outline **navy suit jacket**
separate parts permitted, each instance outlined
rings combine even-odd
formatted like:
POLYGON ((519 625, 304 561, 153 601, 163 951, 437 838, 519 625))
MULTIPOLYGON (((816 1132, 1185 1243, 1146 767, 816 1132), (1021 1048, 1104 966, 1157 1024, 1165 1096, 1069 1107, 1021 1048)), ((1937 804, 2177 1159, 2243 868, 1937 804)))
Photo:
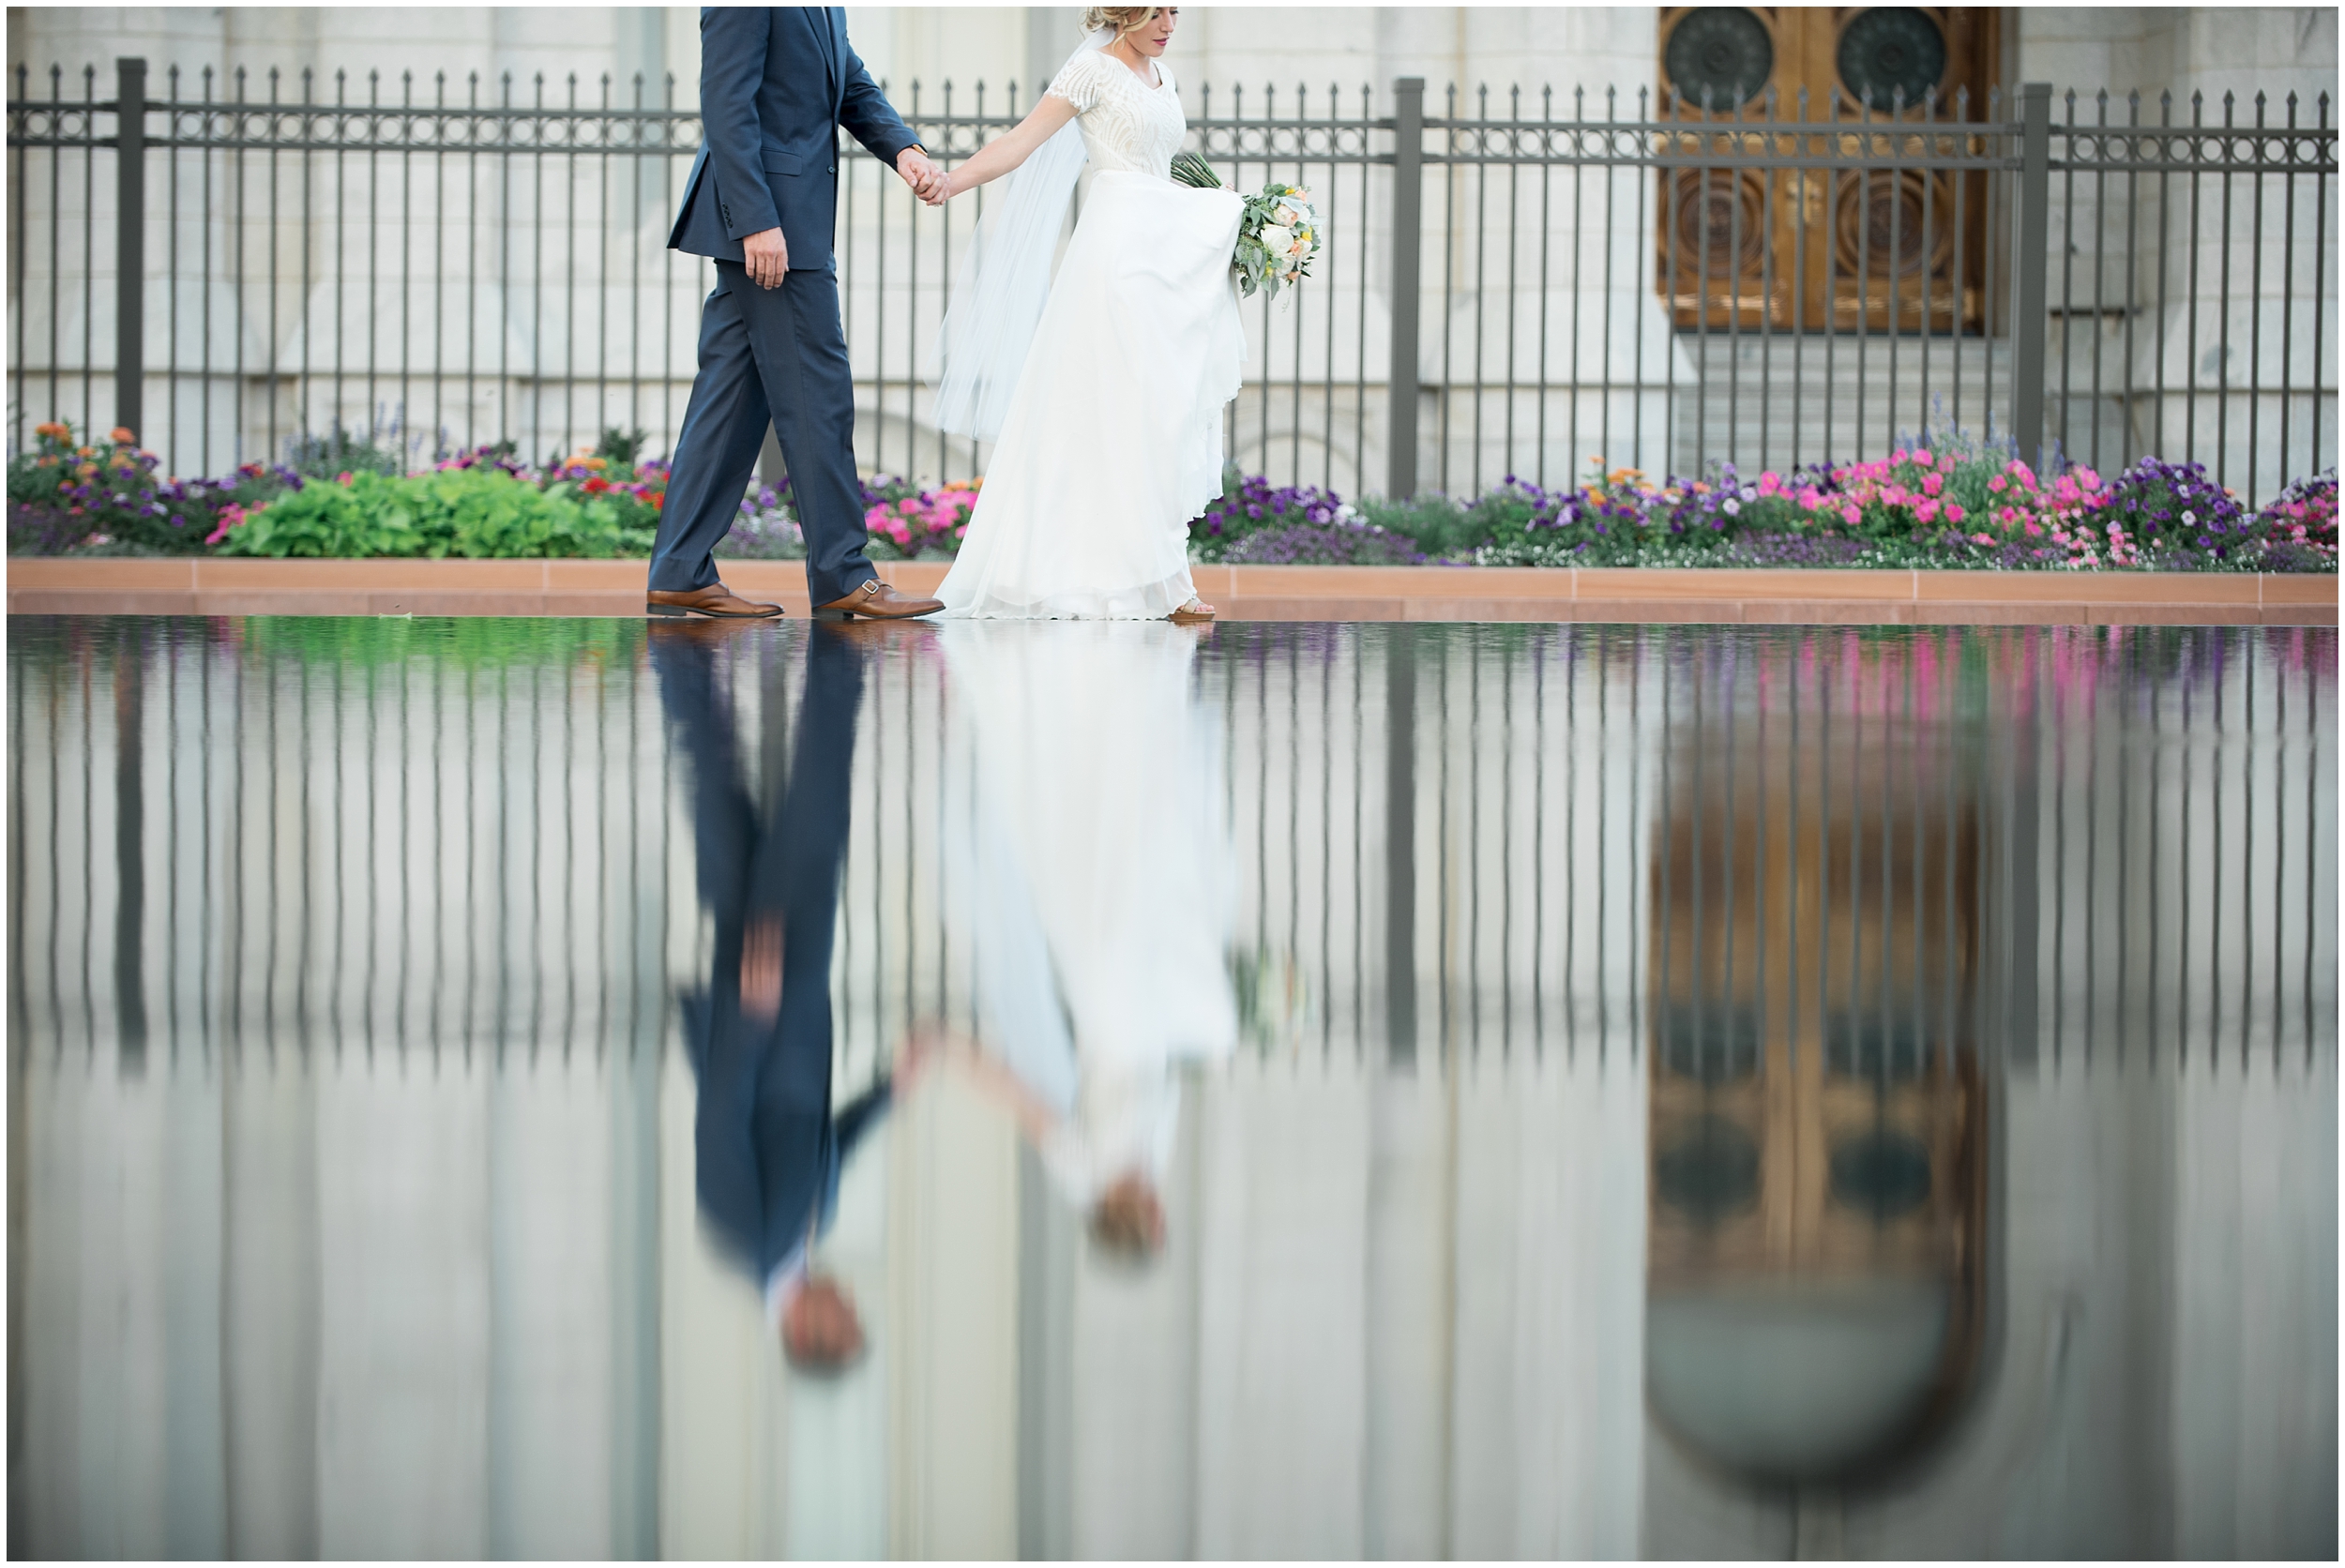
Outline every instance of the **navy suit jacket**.
POLYGON ((783 232, 793 270, 827 270, 832 266, 838 173, 835 128, 842 126, 891 169, 901 151, 918 144, 850 48, 840 8, 706 8, 702 9, 702 113, 704 133, 669 241, 671 249, 723 260, 743 261, 742 238, 778 227, 783 232))

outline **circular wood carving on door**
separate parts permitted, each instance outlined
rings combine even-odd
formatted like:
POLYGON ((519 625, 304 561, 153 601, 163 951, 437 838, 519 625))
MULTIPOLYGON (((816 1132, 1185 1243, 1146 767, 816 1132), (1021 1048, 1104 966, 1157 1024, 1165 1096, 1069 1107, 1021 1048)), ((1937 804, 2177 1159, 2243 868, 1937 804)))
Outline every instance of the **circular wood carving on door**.
POLYGON ((1952 194, 1943 177, 1914 170, 1870 172, 1862 177, 1844 175, 1838 185, 1833 226, 1834 264, 1840 276, 1854 278, 1862 274, 1880 279, 1894 274, 1904 279, 1944 268, 1952 252, 1952 194))
POLYGON ((1849 22, 1838 41, 1835 61, 1843 86, 1859 103, 1879 112, 1920 107, 1930 91, 1943 85, 1948 62, 1946 39, 1937 22, 1921 9, 1910 8, 1875 8, 1861 11, 1849 22))
POLYGON ((1764 23, 1749 8, 1722 7, 1692 8, 1677 19, 1664 50, 1663 64, 1669 84, 1678 92, 1684 109, 1735 110, 1759 96, 1774 73, 1775 46, 1764 23))
POLYGON ((1673 260, 1665 249, 1660 262, 1665 271, 1672 265, 1682 277, 1747 275, 1761 272, 1768 241, 1764 191, 1761 176, 1749 171, 1691 170, 1677 173, 1670 196, 1675 249, 1673 260))

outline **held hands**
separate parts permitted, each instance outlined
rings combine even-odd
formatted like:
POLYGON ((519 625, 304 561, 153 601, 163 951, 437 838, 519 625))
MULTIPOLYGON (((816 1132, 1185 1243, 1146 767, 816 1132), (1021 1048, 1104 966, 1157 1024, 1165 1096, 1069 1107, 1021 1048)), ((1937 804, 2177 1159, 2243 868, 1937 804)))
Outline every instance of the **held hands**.
POLYGON ((900 1097, 909 1095, 916 1084, 925 1078, 940 1062, 949 1059, 961 1049, 960 1043, 948 1031, 935 1024, 915 1024, 899 1047, 892 1072, 894 1091, 900 1097))
POLYGON ((949 177, 932 162, 919 147, 906 147, 897 158, 897 170, 917 196, 930 206, 940 205, 950 194, 949 177))
MULTIPOLYGON (((751 281, 764 289, 780 287, 789 269, 788 247, 782 232, 779 227, 744 237, 744 265, 751 281)), ((941 204, 950 192, 947 176, 917 147, 907 147, 898 156, 897 170, 918 197, 933 206, 941 204)))

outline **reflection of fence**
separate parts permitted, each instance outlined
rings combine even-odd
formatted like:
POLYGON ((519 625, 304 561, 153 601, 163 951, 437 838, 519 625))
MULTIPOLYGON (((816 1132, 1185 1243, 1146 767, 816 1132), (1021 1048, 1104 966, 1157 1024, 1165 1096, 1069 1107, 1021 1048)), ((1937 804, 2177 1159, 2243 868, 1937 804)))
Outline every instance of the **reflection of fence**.
MULTIPOLYGON (((1233 456, 1277 477, 1356 490, 1470 491, 1511 472, 1556 482, 1596 452, 1654 469, 1877 457, 1933 412, 2111 468, 2145 452, 2202 459, 2252 497, 2334 461, 2336 133, 2327 104, 2083 102, 2039 86, 1902 110, 1762 99, 1736 115, 1637 101, 1448 96, 1429 117, 1421 81, 1400 79, 1389 94, 1199 92, 1192 138, 1234 186, 1290 178, 1314 189, 1329 236, 1314 279, 1291 306, 1248 306, 1249 381, 1230 416, 1233 456)), ((150 94, 144 61, 127 60, 104 99, 95 71, 17 76, 10 103, 10 443, 45 416, 131 425, 186 473, 273 455, 291 432, 395 420, 423 447, 511 437, 536 457, 620 424, 671 442, 688 389, 704 266, 663 249, 699 121, 664 84, 498 83, 203 75, 150 94)), ((947 477, 981 468, 984 456, 928 423, 928 353, 984 194, 930 214, 851 143, 842 167, 840 276, 869 466, 947 477)), ((957 159, 1016 120, 1018 96, 915 87, 899 103, 935 149, 957 159)))
MULTIPOLYGON (((1641 1050, 1660 974, 1670 1061, 1697 1077, 1751 1047, 1736 1018, 1816 1037, 1835 1059, 1973 1045, 2024 1060, 2256 1058, 2335 1037, 2335 633, 2323 630, 1733 635, 1597 627, 1335 628, 1230 626, 1208 646, 1199 695, 1225 726, 1239 951, 1299 977, 1307 1010, 1271 1033, 1279 1049, 1429 1056, 1641 1050)), ((685 801, 636 626, 614 625, 509 648, 380 631, 371 659, 198 623, 28 627, 10 653, 10 999, 12 1036, 28 1048, 209 1048, 241 1040, 323 1048, 645 1050, 666 1036, 670 996, 704 960, 685 801)), ((938 925, 945 774, 970 764, 942 741, 948 691, 934 662, 882 662, 868 692, 836 975, 841 1048, 863 1073, 914 1019, 966 1010, 967 961, 938 925)), ((781 766, 804 647, 788 636, 738 642, 726 676, 760 776, 781 766)))

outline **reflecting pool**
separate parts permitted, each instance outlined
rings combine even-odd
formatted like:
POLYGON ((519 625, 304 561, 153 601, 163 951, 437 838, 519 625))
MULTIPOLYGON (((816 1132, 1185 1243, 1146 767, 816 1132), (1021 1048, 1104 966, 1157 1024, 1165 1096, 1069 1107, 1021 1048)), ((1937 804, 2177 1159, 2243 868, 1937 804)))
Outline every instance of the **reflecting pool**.
POLYGON ((26 1556, 1035 1557, 2335 1556, 2337 1551, 2337 634, 2331 630, 992 625, 826 627, 572 621, 13 619, 9 627, 9 1549, 26 1556))

